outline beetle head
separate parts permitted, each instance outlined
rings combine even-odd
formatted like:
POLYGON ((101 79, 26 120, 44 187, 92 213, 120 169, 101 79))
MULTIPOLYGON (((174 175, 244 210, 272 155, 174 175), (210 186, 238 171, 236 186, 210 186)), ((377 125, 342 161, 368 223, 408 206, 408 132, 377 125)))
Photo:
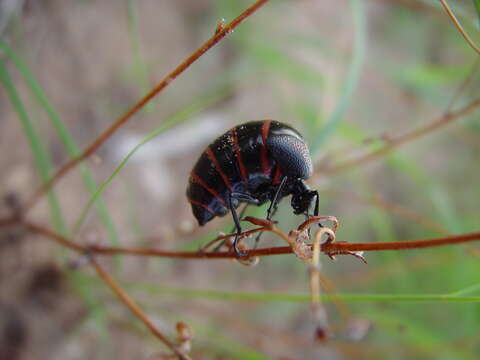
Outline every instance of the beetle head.
POLYGON ((318 200, 319 202, 318 192, 315 190, 311 190, 303 181, 299 179, 294 186, 292 193, 291 205, 294 210, 294 214, 308 214, 309 210, 315 199, 314 217, 318 215, 318 200))

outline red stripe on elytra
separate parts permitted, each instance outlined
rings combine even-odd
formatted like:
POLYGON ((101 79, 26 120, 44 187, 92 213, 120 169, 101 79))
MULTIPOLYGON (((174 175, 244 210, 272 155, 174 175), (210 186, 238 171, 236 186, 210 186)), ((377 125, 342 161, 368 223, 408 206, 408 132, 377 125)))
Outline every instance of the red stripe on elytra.
POLYGON ((261 129, 262 143, 263 145, 261 149, 261 161, 263 173, 268 176, 269 174, 270 176, 270 169, 269 165, 267 147, 266 142, 269 132, 271 121, 272 120, 266 120, 263 124, 261 129))
POLYGON ((226 207, 226 203, 225 202, 216 191, 207 185, 198 175, 193 172, 192 171, 191 176, 192 180, 197 183, 203 187, 218 200, 226 207))
POLYGON ((277 164, 274 176, 272 182, 273 185, 279 184, 280 183, 281 175, 281 171, 279 165, 277 164))
POLYGON ((248 174, 244 164, 241 156, 241 152, 239 147, 237 134, 235 129, 234 127, 231 131, 231 137, 233 146, 236 156, 241 176, 246 187, 248 184, 248 174))
POLYGON ((205 204, 195 200, 188 198, 188 201, 193 204, 199 206, 203 208, 214 215, 215 215, 215 212, 212 210, 205 204))
POLYGON ((207 155, 214 165, 217 172, 219 173, 223 180, 226 186, 231 190, 232 190, 232 187, 227 177, 221 168, 220 165, 217 160, 211 149, 208 147, 205 151, 207 155))

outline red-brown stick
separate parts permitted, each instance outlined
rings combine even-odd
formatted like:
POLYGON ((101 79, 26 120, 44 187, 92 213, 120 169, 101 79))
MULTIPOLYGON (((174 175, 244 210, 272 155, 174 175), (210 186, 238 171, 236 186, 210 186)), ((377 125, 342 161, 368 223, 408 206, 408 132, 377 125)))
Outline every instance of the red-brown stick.
POLYGON ((393 242, 369 243, 332 243, 323 245, 321 250, 324 252, 345 250, 346 251, 374 251, 397 250, 405 250, 425 248, 459 244, 480 240, 480 232, 475 232, 475 233, 456 235, 452 236, 420 240, 414 240, 393 242))
POLYGON ((0 219, 0 227, 9 226, 16 224, 21 222, 20 218, 16 217, 6 217, 8 218, 4 218, 0 219))
MULTIPOLYGON (((226 252, 189 252, 134 248, 105 247, 95 246, 83 246, 75 243, 63 236, 47 228, 31 223, 24 223, 25 227, 32 232, 43 235, 73 250, 84 253, 91 253, 101 255, 114 255, 119 254, 139 256, 165 257, 172 258, 207 259, 237 258, 236 254, 232 251, 226 252)), ((354 243, 334 242, 322 244, 321 251, 325 253, 347 251, 376 251, 417 249, 465 243, 480 240, 480 232, 429 239, 392 242, 366 243, 354 243)), ((292 253, 292 249, 287 246, 250 250, 246 250, 247 256, 268 256, 286 254, 292 253)), ((264 229, 262 231, 273 231, 264 229)))
POLYGON ((31 232, 39 234, 51 239, 61 245, 75 251, 85 253, 89 250, 87 248, 74 242, 46 227, 29 222, 24 222, 23 224, 27 230, 31 231, 31 232))
POLYGON ((450 8, 448 4, 445 0, 440 0, 441 3, 448 15, 451 19, 457 29, 467 42, 474 51, 479 55, 480 55, 480 49, 467 33, 465 31, 453 12, 450 8))

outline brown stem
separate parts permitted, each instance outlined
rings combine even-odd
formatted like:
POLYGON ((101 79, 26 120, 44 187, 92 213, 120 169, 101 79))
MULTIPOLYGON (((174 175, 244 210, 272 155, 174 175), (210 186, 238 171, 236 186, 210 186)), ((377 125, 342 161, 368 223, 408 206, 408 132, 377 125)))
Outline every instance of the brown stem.
MULTIPOLYGON (((210 252, 174 251, 150 249, 136 248, 109 247, 93 246, 85 246, 78 244, 48 228, 31 222, 26 221, 21 224, 28 230, 34 233, 42 235, 52 240, 61 245, 78 252, 86 254, 111 255, 121 254, 125 255, 176 258, 201 259, 223 259, 236 258, 237 256, 233 251, 225 252, 210 252)), ((284 254, 288 254, 292 252, 290 247, 277 247, 273 248, 267 248, 252 250, 245 250, 248 256, 264 256, 284 254)), ((259 228, 246 231, 244 235, 249 234, 249 235, 262 231, 269 231, 265 228, 259 228)), ((279 236, 286 237, 286 235, 279 231, 279 236)), ((221 238, 227 238, 233 235, 225 235, 221 238)))
POLYGON ((190 359, 189 357, 182 353, 148 318, 138 305, 128 296, 116 282, 100 264, 96 261, 94 257, 91 257, 91 262, 93 266, 98 274, 112 290, 123 303, 129 308, 131 312, 145 324, 153 334, 155 336, 178 356, 179 359, 184 360, 190 359))
MULTIPOLYGON (((237 258, 236 254, 232 251, 224 252, 207 252, 169 251, 152 249, 109 247, 92 246, 86 247, 75 243, 63 236, 45 227, 25 221, 24 225, 27 229, 35 233, 44 235, 60 244, 78 252, 102 255, 113 255, 118 254, 138 256, 166 257, 171 258, 206 259, 220 259, 237 258)), ((480 240, 480 231, 475 233, 420 240, 391 242, 385 243, 357 243, 337 242, 323 243, 320 250, 325 253, 367 251, 403 250, 433 247, 471 242, 480 240)), ((248 257, 261 256, 268 256, 285 254, 289 254, 293 252, 290 246, 284 247, 277 247, 249 250, 245 250, 248 257)), ((272 231, 288 242, 288 236, 276 228, 261 228, 248 231, 252 234, 259 231, 272 231)))
POLYGON ((170 73, 156 86, 122 116, 118 119, 89 145, 81 154, 67 162, 54 174, 52 178, 39 187, 25 204, 24 209, 25 213, 32 208, 43 195, 72 169, 79 163, 87 158, 92 154, 107 140, 113 135, 116 130, 124 124, 148 102, 159 93, 205 53, 218 43, 229 34, 242 22, 250 16, 262 6, 270 0, 258 0, 226 26, 218 28, 214 35, 192 54, 188 57, 170 73))
POLYGON ((461 25, 445 0, 440 0, 440 1, 448 15, 450 17, 457 29, 467 42, 470 46, 475 51, 480 55, 480 49, 474 42, 466 32, 461 25))
POLYGON ((348 160, 344 162, 334 166, 321 169, 317 172, 322 175, 337 173, 373 160, 391 151, 396 148, 417 138, 423 136, 460 118, 476 110, 480 105, 480 98, 454 112, 449 112, 427 124, 420 128, 398 137, 390 140, 388 144, 377 150, 355 159, 348 160))
POLYGON ((429 239, 392 242, 382 243, 341 243, 341 242, 326 244, 323 245, 321 250, 324 252, 337 251, 374 251, 397 250, 404 250, 426 248, 465 243, 480 240, 480 232, 476 232, 474 233, 429 239))
POLYGON ((14 225, 20 223, 21 223, 21 218, 15 216, 13 217, 9 217, 0 219, 0 227, 4 227, 14 225))
POLYGON ((61 245, 70 249, 78 252, 87 253, 88 249, 85 247, 74 242, 46 227, 29 222, 23 222, 23 224, 27 230, 31 231, 31 232, 43 235, 48 238, 56 242, 61 245))
MULTIPOLYGON (((111 255, 118 254, 140 256, 165 257, 170 258, 199 259, 227 259, 238 258, 234 251, 222 252, 202 252, 180 251, 169 251, 152 249, 130 248, 104 247, 91 247, 90 251, 99 255, 111 255)), ((266 248, 251 250, 241 250, 246 253, 246 257, 264 256, 268 256, 286 254, 292 254, 292 249, 288 246, 283 247, 266 248)))

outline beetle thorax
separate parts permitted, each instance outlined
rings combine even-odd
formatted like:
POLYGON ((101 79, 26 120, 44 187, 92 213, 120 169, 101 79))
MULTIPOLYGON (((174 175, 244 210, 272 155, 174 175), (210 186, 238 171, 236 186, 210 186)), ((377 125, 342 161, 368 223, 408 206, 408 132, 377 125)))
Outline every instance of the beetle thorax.
POLYGON ((308 148, 304 140, 293 133, 277 133, 273 132, 269 137, 267 141, 269 151, 280 167, 282 171, 282 173, 290 178, 308 179, 312 174, 313 168, 308 148))

